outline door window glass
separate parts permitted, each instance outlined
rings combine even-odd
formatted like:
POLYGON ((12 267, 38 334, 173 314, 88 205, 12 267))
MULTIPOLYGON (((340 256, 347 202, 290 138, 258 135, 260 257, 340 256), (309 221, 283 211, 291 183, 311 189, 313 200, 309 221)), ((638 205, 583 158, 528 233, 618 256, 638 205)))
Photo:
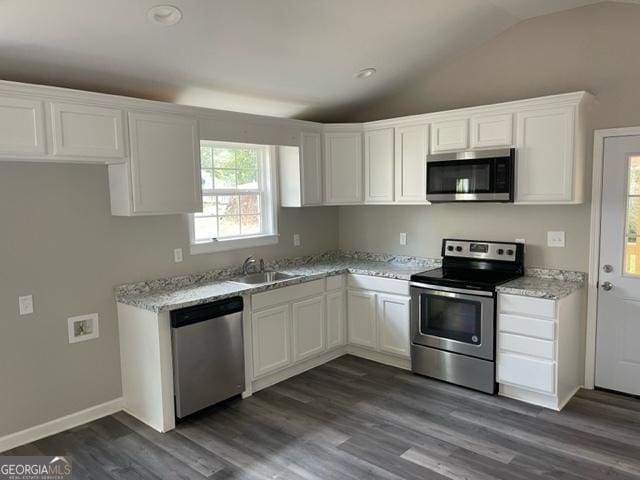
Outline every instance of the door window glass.
POLYGON ((625 273, 631 275, 640 275, 640 242, 639 238, 640 218, 640 156, 633 156, 629 157, 628 174, 627 207, 626 215, 624 259, 625 273))

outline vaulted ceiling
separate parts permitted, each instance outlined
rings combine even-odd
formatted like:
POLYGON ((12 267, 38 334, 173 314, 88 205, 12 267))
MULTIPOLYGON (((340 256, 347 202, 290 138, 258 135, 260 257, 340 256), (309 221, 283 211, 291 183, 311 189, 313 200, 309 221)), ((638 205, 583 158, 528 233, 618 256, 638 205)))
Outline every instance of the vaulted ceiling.
POLYGON ((493 37, 522 20, 595 3, 600 0, 107 0, 1 0, 0 5, 0 75, 2 79, 46 84, 269 115, 316 118, 392 91, 418 73, 493 37), (147 19, 147 10, 158 3, 171 3, 183 12, 181 23, 167 27, 154 24, 147 19), (367 67, 376 67, 377 74, 367 79, 355 79, 356 72, 367 67))

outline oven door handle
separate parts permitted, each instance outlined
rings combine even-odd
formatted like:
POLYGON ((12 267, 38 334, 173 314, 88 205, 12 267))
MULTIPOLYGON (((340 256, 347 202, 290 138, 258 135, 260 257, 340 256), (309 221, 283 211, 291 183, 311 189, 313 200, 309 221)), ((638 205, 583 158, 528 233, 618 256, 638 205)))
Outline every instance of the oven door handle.
POLYGON ((469 295, 489 297, 493 297, 495 293, 488 291, 465 289, 461 289, 443 286, 434 285, 426 284, 415 282, 410 282, 410 286, 413 287, 425 289, 441 291, 460 294, 465 295, 469 295))

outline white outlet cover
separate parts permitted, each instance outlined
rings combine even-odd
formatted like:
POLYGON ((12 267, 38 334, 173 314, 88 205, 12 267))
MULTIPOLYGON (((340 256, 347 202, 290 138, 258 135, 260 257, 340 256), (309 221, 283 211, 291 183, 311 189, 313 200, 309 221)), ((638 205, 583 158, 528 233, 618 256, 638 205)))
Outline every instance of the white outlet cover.
POLYGON ((74 343, 94 339, 99 337, 99 316, 96 312, 92 314, 69 317, 68 320, 68 329, 69 343, 74 343), (76 325, 82 322, 88 322, 89 325, 86 334, 76 336, 75 332, 76 330, 76 325))
POLYGON ((34 312, 33 301, 33 295, 26 295, 24 296, 19 296, 18 301, 19 299, 19 315, 25 315, 31 314, 34 312))
POLYGON ((400 243, 400 245, 407 245, 407 234, 403 232, 404 233, 400 233, 399 239, 400 243))
POLYGON ((183 261, 183 252, 182 248, 178 248, 174 249, 174 261, 175 263, 179 263, 183 261))
POLYGON ((561 248, 565 247, 565 231, 547 231, 547 243, 548 247, 552 247, 561 248))
POLYGON ((297 233, 293 235, 293 243, 295 247, 299 247, 301 245, 301 241, 300 234, 297 234, 297 233))

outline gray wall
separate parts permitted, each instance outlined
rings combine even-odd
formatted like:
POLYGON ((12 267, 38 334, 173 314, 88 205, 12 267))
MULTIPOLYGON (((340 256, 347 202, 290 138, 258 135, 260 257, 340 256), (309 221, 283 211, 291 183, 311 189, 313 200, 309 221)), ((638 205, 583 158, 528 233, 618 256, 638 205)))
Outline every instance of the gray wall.
POLYGON ((112 291, 114 284, 206 270, 219 266, 238 264, 251 252, 268 259, 323 252, 337 247, 338 212, 336 208, 282 209, 280 215, 281 240, 278 245, 235 252, 192 256, 188 255, 189 242, 186 215, 127 218, 110 216, 106 166, 32 164, 0 162, 0 314, 0 436, 51 420, 119 397, 121 393, 116 311, 112 291), (69 345, 66 319, 70 316, 95 312, 100 314, 100 339, 69 345), (34 294, 35 315, 18 316, 18 295, 34 294), (181 246, 185 254, 184 263, 173 263, 173 250, 181 246), (302 247, 294 248, 291 241, 293 232, 302 234, 302 247))
MULTIPOLYGON (((640 96, 637 91, 640 74, 637 47, 640 43, 640 5, 603 3, 587 7, 537 18, 518 24, 491 41, 430 72, 395 94, 378 100, 354 113, 348 120, 370 120, 582 90, 588 90, 598 97, 592 113, 593 128, 606 128, 640 125, 640 96)), ((455 236, 510 240, 523 237, 528 241, 527 260, 528 265, 561 267, 586 271, 588 262, 589 205, 558 207, 490 206, 482 205, 419 207, 358 207, 340 208, 340 246, 382 252, 436 255, 441 237, 455 236), (567 245, 564 249, 546 248, 546 230, 565 229, 567 245), (409 246, 399 247, 398 232, 410 232, 409 246)), ((593 136, 589 136, 588 161, 590 170, 593 136)), ((587 178, 587 192, 591 184, 587 178)))

